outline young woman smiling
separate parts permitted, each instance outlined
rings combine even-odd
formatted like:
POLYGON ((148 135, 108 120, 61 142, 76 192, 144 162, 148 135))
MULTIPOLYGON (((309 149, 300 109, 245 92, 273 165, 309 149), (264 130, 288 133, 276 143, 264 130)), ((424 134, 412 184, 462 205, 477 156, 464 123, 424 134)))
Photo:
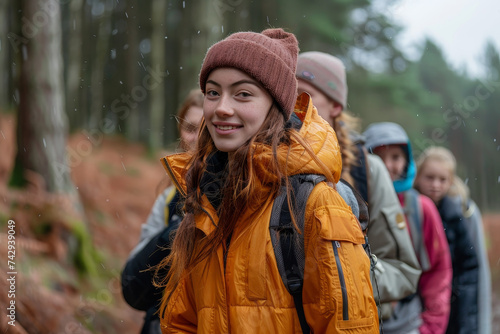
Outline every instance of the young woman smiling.
POLYGON ((307 93, 297 97, 296 69, 298 46, 295 36, 280 29, 268 29, 261 33, 247 32, 236 33, 213 45, 207 52, 200 73, 200 87, 205 96, 203 108, 204 119, 195 151, 164 157, 162 163, 184 199, 184 217, 177 232, 170 255, 164 259, 162 268, 171 268, 164 280, 166 286, 160 314, 163 333, 301 333, 302 329, 292 295, 288 291, 280 276, 269 229, 273 203, 283 185, 291 195, 290 177, 297 174, 322 174, 329 181, 318 183, 307 198, 303 229, 305 264, 302 297, 305 318, 311 331, 317 333, 378 333, 378 316, 369 274, 370 262, 363 248, 364 237, 358 221, 333 185, 339 180, 341 169, 340 149, 334 131, 318 114, 307 93))

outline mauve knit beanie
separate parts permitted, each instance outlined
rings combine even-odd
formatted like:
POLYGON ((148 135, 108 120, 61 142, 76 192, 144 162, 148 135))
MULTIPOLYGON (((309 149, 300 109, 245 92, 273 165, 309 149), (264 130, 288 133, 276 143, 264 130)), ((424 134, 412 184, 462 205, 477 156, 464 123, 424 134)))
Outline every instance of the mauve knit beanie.
POLYGON ((243 71, 261 83, 279 105, 288 120, 293 110, 297 96, 297 81, 295 74, 297 64, 298 42, 294 35, 279 28, 265 30, 261 33, 249 32, 241 32, 235 33, 220 41, 209 48, 203 62, 199 77, 201 91, 205 93, 206 81, 211 71, 217 68, 226 67, 235 68, 243 71))
POLYGON ((344 65, 341 60, 329 54, 321 52, 313 51, 299 54, 296 74, 297 78, 305 80, 317 88, 327 96, 342 105, 343 109, 345 109, 347 101, 347 94, 348 90, 346 80, 346 74, 344 65))

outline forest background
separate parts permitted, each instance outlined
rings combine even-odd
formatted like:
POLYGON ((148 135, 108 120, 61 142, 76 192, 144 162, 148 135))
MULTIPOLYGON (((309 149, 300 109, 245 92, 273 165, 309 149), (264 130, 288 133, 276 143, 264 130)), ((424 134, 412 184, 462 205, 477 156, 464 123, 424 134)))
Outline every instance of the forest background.
POLYGON ((445 145, 457 156, 459 175, 464 179, 484 215, 496 302, 498 294, 500 247, 499 213, 500 187, 500 52, 492 42, 485 45, 481 61, 482 75, 470 76, 465 69, 456 69, 448 63, 439 45, 431 40, 423 41, 419 60, 408 60, 395 42, 404 27, 397 24, 391 11, 399 0, 276 1, 212 0, 185 1, 91 0, 9 0, 0 2, 0 231, 2 258, 0 329, 13 333, 138 333, 142 315, 125 304, 120 293, 119 273, 129 252, 137 242, 141 224, 146 218, 164 175, 158 158, 177 149, 177 125, 174 116, 179 105, 190 89, 197 87, 198 72, 207 48, 232 32, 280 27, 296 34, 302 51, 320 50, 338 56, 346 63, 349 87, 348 110, 362 119, 362 129, 374 121, 392 121, 400 123, 409 133, 416 157, 429 145, 445 145), (7 293, 12 287, 7 280, 9 272, 16 272, 14 298, 7 293), (15 327, 8 323, 12 310, 3 313, 15 301, 15 327))

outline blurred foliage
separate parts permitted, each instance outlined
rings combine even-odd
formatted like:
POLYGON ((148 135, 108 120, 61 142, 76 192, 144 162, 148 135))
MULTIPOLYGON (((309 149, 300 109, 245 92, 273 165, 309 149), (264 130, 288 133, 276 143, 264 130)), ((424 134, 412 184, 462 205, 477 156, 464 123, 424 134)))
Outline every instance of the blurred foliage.
MULTIPOLYGON (((175 114, 180 102, 191 88, 196 87, 200 65, 209 46, 235 31, 259 31, 271 27, 281 27, 296 34, 302 51, 317 50, 330 53, 342 59, 348 68, 349 110, 363 119, 363 128, 372 122, 390 120, 402 124, 408 131, 417 154, 430 145, 442 145, 451 149, 457 157, 460 175, 470 186, 472 195, 483 209, 497 209, 500 192, 500 110, 500 56, 492 42, 484 49, 484 75, 480 78, 473 78, 452 68, 445 59, 439 45, 429 40, 424 42, 420 59, 412 63, 394 43, 403 27, 396 25, 391 18, 399 0, 332 0, 314 1, 214 0, 170 1, 164 6, 159 6, 159 0, 141 3, 136 0, 74 0, 61 2, 66 110, 72 132, 84 132, 96 139, 108 134, 120 134, 132 141, 148 144, 152 151, 171 145, 177 137, 175 122, 170 116, 175 114), (159 134, 160 141, 152 137, 159 134)), ((2 45, 11 45, 0 52, 0 65, 6 75, 0 78, 3 92, 10 92, 0 103, 0 110, 15 109, 19 70, 16 66, 23 44, 29 43, 29 38, 23 37, 23 31, 33 19, 19 12, 17 2, 12 0, 0 6, 1 28, 8 33, 10 43, 3 39, 2 45)))
POLYGON ((98 276, 97 264, 103 262, 103 257, 95 247, 93 243, 92 238, 88 231, 86 224, 80 221, 74 221, 70 223, 71 232, 76 240, 75 250, 73 252, 73 260, 76 268, 80 275, 98 276))

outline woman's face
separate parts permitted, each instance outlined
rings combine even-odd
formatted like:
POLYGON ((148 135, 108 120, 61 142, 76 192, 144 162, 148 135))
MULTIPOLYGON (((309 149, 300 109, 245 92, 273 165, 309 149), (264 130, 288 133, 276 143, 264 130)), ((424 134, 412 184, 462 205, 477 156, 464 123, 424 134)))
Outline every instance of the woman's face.
POLYGON ((404 149, 399 145, 389 145, 385 146, 381 146, 374 149, 374 153, 381 157, 389 172, 392 181, 395 181, 401 179, 406 167, 407 163, 406 155, 404 149))
POLYGON ((437 204, 448 192, 452 184, 452 174, 450 171, 449 166, 446 166, 445 164, 435 160, 427 160, 421 167, 421 169, 415 182, 421 193, 431 198, 437 204))
POLYGON ((210 73, 207 79, 206 86, 206 92, 203 107, 203 111, 207 127, 217 149, 224 152, 233 152, 246 143, 251 137, 255 135, 262 125, 272 105, 273 100, 270 94, 254 79, 242 71, 232 68, 218 68, 210 73))
POLYGON ((196 106, 191 106, 187 111, 183 120, 181 120, 180 132, 180 136, 181 146, 185 151, 191 150, 195 148, 198 135, 198 132, 203 114, 203 108, 196 106))

